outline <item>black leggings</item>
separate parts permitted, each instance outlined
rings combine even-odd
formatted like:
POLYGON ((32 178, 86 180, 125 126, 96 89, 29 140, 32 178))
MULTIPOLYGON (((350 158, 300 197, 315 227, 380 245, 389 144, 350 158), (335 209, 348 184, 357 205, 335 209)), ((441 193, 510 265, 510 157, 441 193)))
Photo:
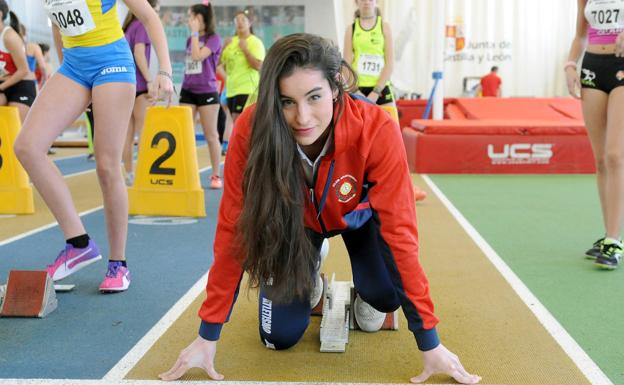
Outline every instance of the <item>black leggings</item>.
MULTIPOLYGON (((363 226, 358 229, 343 233, 342 237, 348 251, 351 263, 354 285, 361 298, 379 311, 386 312, 392 312, 400 306, 401 301, 395 288, 396 281, 391 278, 390 271, 396 271, 393 259, 385 242, 382 240, 379 227, 375 220, 371 217, 363 226)), ((289 348, 297 343, 309 325, 311 310, 309 301, 302 301, 298 300, 288 304, 275 304, 267 294, 266 288, 261 288, 259 301, 260 337, 263 343, 268 347, 279 350, 289 348)), ((313 244, 320 250, 323 240, 322 236, 309 232, 313 244)))

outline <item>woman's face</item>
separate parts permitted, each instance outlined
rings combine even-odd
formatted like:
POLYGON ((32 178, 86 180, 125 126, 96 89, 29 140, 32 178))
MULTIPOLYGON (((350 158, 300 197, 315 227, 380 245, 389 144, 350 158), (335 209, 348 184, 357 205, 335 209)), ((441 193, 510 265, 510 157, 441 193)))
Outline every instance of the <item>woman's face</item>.
POLYGON ((377 0, 356 0, 356 3, 361 13, 368 15, 373 13, 377 5, 377 0))
POLYGON ((329 126, 333 116, 334 99, 337 93, 332 91, 328 81, 319 69, 297 68, 291 75, 281 78, 279 82, 280 97, 286 122, 292 131, 296 141, 301 146, 307 146, 316 142, 323 134, 329 126))
POLYGON ((199 30, 203 30, 205 27, 203 16, 201 14, 193 13, 190 9, 188 13, 189 18, 189 22, 192 19, 194 19, 198 26, 199 30))
POLYGON ((248 18, 243 14, 237 14, 235 18, 235 22, 236 30, 242 32, 248 32, 250 28, 250 22, 248 18))

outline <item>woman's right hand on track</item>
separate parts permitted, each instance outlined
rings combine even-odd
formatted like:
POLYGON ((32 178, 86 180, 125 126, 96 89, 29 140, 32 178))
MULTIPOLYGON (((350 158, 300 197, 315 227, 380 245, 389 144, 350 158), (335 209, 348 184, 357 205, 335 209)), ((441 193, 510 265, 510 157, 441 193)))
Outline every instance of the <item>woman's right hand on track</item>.
POLYGON ((177 360, 171 369, 166 372, 159 375, 160 380, 171 381, 176 380, 183 376, 190 368, 200 368, 206 371, 210 378, 214 380, 223 380, 224 376, 216 371, 214 367, 214 360, 216 353, 217 341, 210 341, 206 340, 199 335, 188 347, 182 350, 177 360))
POLYGON ((571 67, 567 67, 565 71, 566 77, 567 87, 570 95, 576 99, 580 99, 580 91, 581 89, 580 78, 575 68, 571 67))

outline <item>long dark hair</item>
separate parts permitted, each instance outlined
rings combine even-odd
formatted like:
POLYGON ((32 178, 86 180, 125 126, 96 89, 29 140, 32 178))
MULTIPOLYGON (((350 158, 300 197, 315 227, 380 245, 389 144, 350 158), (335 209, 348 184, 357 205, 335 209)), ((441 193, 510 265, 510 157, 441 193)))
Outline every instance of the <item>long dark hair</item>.
MULTIPOLYGON (((126 16, 122 25, 122 29, 125 33, 131 23, 135 20, 136 20, 136 16, 130 11, 129 10, 126 16)), ((147 0, 147 1, 153 9, 154 8, 159 4, 159 0, 147 0)))
POLYGON ((216 23, 215 16, 212 5, 209 2, 207 5, 203 4, 196 4, 190 7, 191 14, 200 15, 203 19, 205 27, 205 37, 211 36, 215 33, 216 27, 216 23))
POLYGON ((44 55, 50 50, 50 46, 48 44, 44 43, 38 43, 38 44, 41 49, 43 55, 44 53, 44 55))
POLYGON ((10 11, 7 2, 4 0, 0 0, 0 11, 2 14, 2 21, 4 22, 8 16, 10 17, 9 24, 11 28, 13 28, 21 37, 20 30, 20 22, 16 14, 12 11, 10 11))
POLYGON ((249 275, 249 286, 270 285, 271 299, 279 303, 288 303, 295 299, 308 300, 315 283, 314 276, 320 256, 307 235, 304 227, 305 181, 295 139, 284 117, 279 87, 280 78, 289 76, 298 68, 307 68, 321 71, 329 83, 331 90, 337 93, 338 114, 332 118, 335 123, 344 107, 345 91, 356 83, 355 74, 343 59, 338 48, 328 40, 315 35, 301 33, 289 35, 276 41, 268 52, 261 69, 257 103, 252 125, 249 156, 245 169, 243 183, 243 209, 237 228, 245 258, 241 263, 249 275), (350 74, 351 83, 344 82, 346 72, 350 74))

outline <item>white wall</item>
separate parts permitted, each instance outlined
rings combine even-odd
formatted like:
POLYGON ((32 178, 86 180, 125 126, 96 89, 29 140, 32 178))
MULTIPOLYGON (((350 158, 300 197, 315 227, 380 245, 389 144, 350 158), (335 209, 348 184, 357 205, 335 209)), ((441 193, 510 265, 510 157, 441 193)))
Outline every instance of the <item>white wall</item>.
POLYGON ((481 76, 488 72, 492 65, 499 65, 499 74, 503 80, 503 96, 562 96, 567 94, 563 68, 574 32, 576 16, 576 1, 566 0, 386 0, 383 8, 384 16, 391 24, 395 41, 396 66, 392 79, 395 85, 405 90, 414 91, 427 95, 433 83, 431 62, 432 50, 431 21, 429 16, 438 1, 446 1, 447 26, 456 25, 464 30, 466 49, 454 51, 454 39, 448 38, 444 73, 445 81, 445 95, 450 96, 461 96, 462 80, 465 76, 481 76))

